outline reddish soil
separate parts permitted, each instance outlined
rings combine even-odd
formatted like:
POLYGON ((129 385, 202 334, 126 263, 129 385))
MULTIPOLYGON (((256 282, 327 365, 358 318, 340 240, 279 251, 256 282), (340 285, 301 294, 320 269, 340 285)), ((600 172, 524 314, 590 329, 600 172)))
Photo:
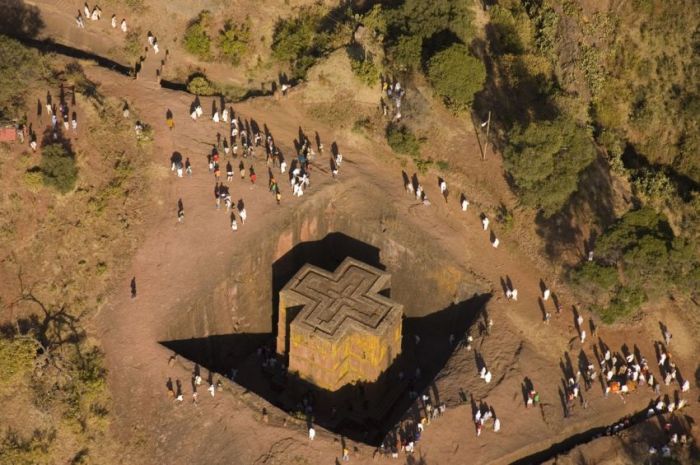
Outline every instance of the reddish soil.
MULTIPOLYGON (((213 177, 207 170, 205 157, 217 132, 226 133, 226 124, 216 125, 207 118, 194 123, 188 116, 191 95, 161 89, 148 79, 132 80, 95 67, 86 67, 87 76, 99 83, 103 94, 129 100, 134 116, 154 126, 153 181, 159 200, 146 217, 146 235, 120 287, 115 289, 95 319, 95 331, 105 351, 114 408, 113 433, 126 444, 121 463, 333 464, 341 452, 340 438, 323 431, 310 443, 302 426, 262 422, 260 412, 249 407, 251 395, 229 389, 212 399, 203 388, 197 406, 191 402, 189 381, 193 364, 186 361, 168 364, 172 353, 159 344, 172 311, 187 300, 189 290, 205 288, 214 277, 226 274, 237 247, 268 231, 278 217, 293 215, 296 206, 321 192, 346 182, 368 183, 383 189, 388 201, 404 212, 405 227, 423 231, 426 241, 433 241, 490 283, 495 296, 488 308, 494 322, 493 335, 474 343, 494 371, 494 382, 487 386, 478 377, 471 354, 459 349, 448 366, 454 372, 439 382, 445 391, 463 388, 494 407, 503 425, 499 434, 489 430, 476 438, 468 403, 454 407, 427 428, 415 452, 429 464, 508 463, 594 426, 605 425, 645 407, 654 394, 645 387, 622 401, 616 395, 605 399, 598 384, 585 394, 590 405, 564 420, 557 393, 562 375, 558 364, 568 350, 574 362, 581 347, 573 325, 572 302, 565 287, 554 286, 565 310, 545 326, 537 302, 540 279, 551 275, 503 234, 499 248, 490 247, 488 234, 482 231, 479 214, 496 208, 492 199, 511 195, 503 178, 500 157, 492 156, 482 163, 474 138, 465 131, 456 146, 466 148, 461 155, 467 175, 445 177, 453 193, 449 203, 442 202, 435 172, 420 176, 433 205, 421 207, 403 191, 400 165, 386 152, 386 148, 347 132, 338 133, 322 124, 307 125, 305 114, 294 95, 278 101, 269 97, 234 105, 236 113, 267 125, 288 155, 300 124, 309 135, 318 130, 327 147, 335 139, 345 156, 339 181, 333 180, 320 162, 314 171, 312 188, 301 198, 294 198, 284 182, 282 206, 277 207, 262 178, 255 187, 237 177, 231 184, 234 198, 244 198, 249 220, 233 235, 226 214, 213 208, 213 177), (541 411, 524 409, 520 385, 525 375, 532 380, 544 399, 541 411), (175 149, 192 160, 194 177, 178 179, 169 170, 169 157, 175 149), (182 379, 186 401, 180 405, 169 399, 164 385, 168 377, 182 379), (502 297, 500 279, 508 275, 520 292, 518 302, 508 302, 502 297), (457 197, 461 187, 474 202, 467 213, 459 211, 457 197), (177 199, 183 199, 186 216, 184 224, 176 223, 177 199), (169 132, 164 117, 167 108, 175 113, 175 128, 169 132), (135 276, 139 295, 132 300, 128 281, 135 276), (472 185, 489 190, 483 196, 472 185)), ((623 344, 636 345, 654 366, 653 340, 659 340, 658 318, 666 322, 674 335, 673 352, 682 373, 693 381, 698 347, 694 332, 670 305, 632 325, 599 329, 599 336, 615 351, 623 344)), ((392 463, 391 459, 372 459, 373 449, 359 444, 351 444, 351 463, 392 463)), ((594 338, 590 337, 583 347, 592 361, 594 338)), ((692 403, 685 414, 697 416, 699 407, 692 403)), ((696 386, 685 397, 694 401, 699 393, 696 386)), ((265 161, 255 162, 258 172, 264 175, 265 161)), ((672 396, 677 384, 661 389, 672 396)), ((206 112, 212 99, 201 99, 206 112)), ((581 308, 586 321, 593 315, 581 308)), ((146 68, 155 66, 149 56, 146 68)), ((63 37, 58 28, 51 35, 63 37)))

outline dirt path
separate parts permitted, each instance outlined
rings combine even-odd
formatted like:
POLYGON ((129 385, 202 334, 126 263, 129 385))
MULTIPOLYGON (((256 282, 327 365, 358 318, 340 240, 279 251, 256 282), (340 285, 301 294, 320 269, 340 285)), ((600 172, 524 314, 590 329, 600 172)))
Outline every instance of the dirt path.
MULTIPOLYGON (((241 405, 235 396, 218 396, 211 401, 200 388, 200 405, 195 407, 189 402, 174 407, 165 395, 164 381, 170 376, 182 378, 187 396, 190 392, 188 367, 168 367, 169 352, 161 346, 163 322, 173 307, 187 299, 187 289, 197 289, 228 271, 235 248, 266 230, 279 215, 291 215, 295 206, 324 189, 334 189, 337 182, 317 171, 313 179, 313 186, 302 199, 292 198, 288 188, 283 186, 283 205, 278 207, 264 185, 253 186, 237 177, 232 184, 233 198, 244 198, 250 220, 233 236, 225 214, 214 209, 212 181, 204 156, 215 136, 225 128, 208 120, 193 123, 186 115, 192 97, 183 94, 144 86, 141 82, 115 76, 101 69, 90 69, 89 75, 100 82, 103 93, 129 99, 140 118, 155 125, 154 163, 161 203, 153 208, 148 235, 134 260, 129 276, 136 276, 139 296, 132 301, 127 284, 117 290, 99 316, 98 323, 107 357, 118 422, 115 431, 126 440, 156 438, 153 460, 167 459, 171 463, 203 463, 236 457, 236 463, 254 463, 263 456, 278 457, 261 463, 272 463, 292 452, 279 444, 293 444, 294 454, 311 460, 332 461, 338 454, 339 445, 331 440, 304 441, 303 431, 260 424, 259 413, 241 405), (169 170, 169 158, 174 149, 191 158, 195 172, 192 178, 176 179, 169 170), (176 204, 179 197, 185 202, 186 219, 183 225, 176 224, 176 204), (163 124, 167 107, 175 113, 176 127, 171 133, 163 124)), ((561 373, 558 364, 565 351, 571 349, 572 357, 578 350, 570 305, 564 301, 565 314, 545 326, 537 302, 540 275, 532 264, 504 241, 497 250, 489 245, 488 234, 483 231, 477 211, 460 212, 454 199, 446 204, 441 200, 435 174, 420 177, 433 204, 429 207, 420 206, 403 192, 399 166, 363 150, 353 150, 354 144, 320 124, 304 128, 318 130, 325 140, 337 140, 346 158, 340 182, 366 182, 382 188, 390 201, 404 209, 407 226, 423 229, 427 240, 434 240, 492 284, 496 298, 490 310, 497 339, 489 338, 479 347, 487 360, 500 360, 494 370, 503 369, 500 383, 487 390, 474 369, 466 383, 470 391, 484 396, 499 413, 505 431, 498 435, 488 434, 477 440, 473 432, 468 405, 453 409, 426 431, 419 450, 433 463, 451 463, 464 454, 478 454, 481 463, 502 463, 505 451, 513 451, 513 458, 545 448, 553 439, 614 420, 647 404, 649 393, 637 393, 624 405, 617 397, 603 400, 598 388, 587 393, 591 407, 578 413, 574 423, 563 421, 557 393, 561 373), (519 382, 523 376, 530 376, 552 406, 544 420, 520 413, 519 382), (508 275, 520 292, 518 302, 505 302, 501 296, 499 280, 508 275), (520 343, 522 353, 513 363, 511 345, 499 342, 500 336, 520 343)), ((280 102, 268 99, 234 106, 236 112, 267 125, 288 154, 303 115, 291 99, 280 102)), ((624 342, 638 342, 643 353, 652 358, 652 348, 635 334, 636 329, 599 333, 610 346, 617 349, 624 342)), ((354 461, 369 460, 371 451, 360 446, 354 461)), ((206 109, 211 102, 207 98, 202 104, 206 109)), ((265 163, 257 162, 259 172, 265 163)), ((485 162, 484 169, 494 169, 485 162)))
MULTIPOLYGON (((503 424, 503 432, 475 438, 468 404, 454 408, 427 429, 418 447, 430 465, 458 463, 468 456, 481 463, 503 463, 538 450, 575 432, 615 420, 646 405, 651 395, 648 389, 630 396, 625 405, 616 396, 604 400, 598 387, 586 394, 591 407, 578 411, 573 419, 564 421, 558 401, 561 373, 559 363, 565 353, 578 354, 571 304, 564 289, 554 289, 562 298, 564 313, 545 326, 537 302, 540 277, 548 275, 503 236, 497 250, 489 245, 489 235, 482 230, 477 205, 485 209, 496 205, 482 204, 478 191, 467 193, 474 201, 467 213, 459 211, 455 196, 446 204, 440 196, 435 172, 420 177, 433 204, 425 208, 403 192, 400 164, 379 148, 348 133, 337 133, 323 124, 309 123, 293 97, 286 100, 261 99, 234 106, 235 111, 268 126, 287 155, 301 123, 308 135, 317 129, 325 141, 337 140, 346 160, 338 182, 320 170, 315 171, 312 188, 300 199, 294 197, 283 182, 283 205, 279 208, 265 186, 264 162, 257 161, 258 186, 237 177, 232 184, 232 198, 245 200, 249 220, 233 235, 227 214, 214 209, 213 182, 204 159, 218 131, 224 135, 227 127, 205 119, 194 123, 187 115, 192 96, 158 88, 148 76, 158 63, 147 57, 145 79, 134 80, 92 67, 86 70, 104 94, 128 100, 136 117, 154 126, 153 189, 161 195, 149 211, 146 236, 120 288, 115 290, 96 318, 96 327, 106 354, 115 411, 114 434, 147 455, 121 457, 124 463, 295 463, 331 463, 340 453, 340 442, 324 432, 311 444, 297 428, 261 424, 260 413, 247 407, 238 395, 218 395, 212 400, 201 387, 199 406, 191 404, 188 364, 167 365, 171 353, 157 342, 163 338, 164 321, 188 298, 188 290, 200 289, 231 271, 231 257, 285 215, 293 215, 295 206, 343 183, 355 185, 360 195, 363 182, 380 188, 403 215, 404 226, 418 230, 490 283, 496 296, 489 309, 494 322, 494 336, 479 342, 479 349, 493 367, 497 381, 487 387, 468 366, 471 354, 458 353, 454 357, 466 364, 460 375, 445 382, 461 384, 494 406, 503 424), (540 417, 535 410, 525 412, 519 397, 520 383, 525 375, 531 378, 549 404, 540 417), (179 179, 171 174, 169 158, 175 149, 191 159, 194 177, 179 179), (169 377, 182 379, 187 399, 177 406, 166 397, 165 382, 169 377), (508 276, 520 292, 518 302, 505 302, 499 280, 508 276), (184 200, 185 224, 176 223, 177 200, 184 200), (175 114, 175 129, 169 132, 164 121, 168 108, 175 114), (131 300, 128 283, 135 276, 138 296, 131 300)), ((507 192, 499 159, 494 156, 482 163, 477 150, 464 156, 473 167, 473 175, 459 182, 484 185, 497 192, 507 192)), ((616 351, 623 343, 636 344, 649 360, 653 360, 652 340, 660 336, 639 326, 600 330, 600 336, 616 351)), ((679 329, 676 343, 680 369, 690 377, 695 341, 679 329)), ((353 463, 372 463, 370 449, 360 446, 353 453, 353 463)), ((48 22, 47 30, 59 38, 76 33, 48 22)), ((446 176, 453 192, 459 191, 456 178, 446 176)), ((95 42, 96 49, 109 49, 111 41, 95 42)), ((86 45, 97 37, 80 37, 75 43, 86 45)), ((463 147, 475 147, 474 140, 465 140, 463 147)), ((206 113, 212 99, 202 99, 206 113)), ((586 343, 586 352, 592 357, 591 341, 586 343)))

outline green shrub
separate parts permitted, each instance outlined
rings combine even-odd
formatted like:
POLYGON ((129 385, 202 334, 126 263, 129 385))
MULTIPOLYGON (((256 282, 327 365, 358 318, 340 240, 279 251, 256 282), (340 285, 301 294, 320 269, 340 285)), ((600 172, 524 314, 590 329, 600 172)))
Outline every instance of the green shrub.
POLYGON ((373 86, 379 81, 379 71, 370 56, 366 56, 363 60, 350 59, 351 68, 356 77, 358 77, 366 86, 373 86))
POLYGON ((610 324, 622 318, 628 317, 638 310, 641 305, 646 301, 646 296, 644 292, 641 288, 633 287, 625 287, 623 286, 618 288, 617 292, 607 307, 597 307, 596 309, 604 323, 610 324))
POLYGON ((409 155, 413 157, 418 157, 420 150, 420 144, 415 135, 411 132, 409 128, 404 125, 397 126, 391 123, 387 128, 386 133, 387 141, 392 150, 397 153, 409 155))
POLYGON ((281 20, 276 25, 273 33, 272 44, 273 57, 281 61, 288 62, 291 66, 294 78, 303 78, 310 67, 315 63, 318 58, 328 52, 329 40, 329 35, 321 30, 321 14, 315 8, 303 8, 297 17, 281 20))
POLYGON ((35 339, 28 337, 16 337, 14 338, 0 338, 0 365, 3 371, 3 375, 0 379, 0 391, 12 386, 17 382, 17 379, 27 374, 32 368, 39 345, 35 339))
POLYGON ((211 59, 211 39, 207 33, 207 30, 210 25, 210 13, 207 11, 202 11, 196 19, 187 28, 183 37, 183 43, 185 50, 201 59, 207 60, 211 59))
POLYGON ((577 189, 579 173, 592 162, 596 154, 593 142, 586 129, 578 127, 571 119, 561 117, 552 121, 537 121, 530 123, 524 130, 517 126, 510 132, 508 144, 504 152, 505 166, 522 198, 523 203, 540 209, 544 216, 548 217, 560 210, 568 200, 571 194, 577 189))
POLYGON ((583 264, 571 271, 569 276, 573 283, 585 289, 598 288, 609 290, 618 284, 618 273, 615 267, 601 265, 593 261, 586 261, 583 264))
POLYGON ((238 65, 247 51, 250 40, 250 25, 247 21, 242 24, 236 24, 228 20, 219 35, 218 40, 218 47, 221 55, 234 65, 238 65))
POLYGON ((422 52, 423 38, 419 36, 402 36, 397 40, 396 44, 389 49, 389 54, 391 57, 393 62, 400 68, 406 70, 412 70, 417 69, 420 67, 422 56, 422 52))
POLYGON ((428 63, 428 77, 435 90, 444 100, 447 106, 455 110, 466 110, 470 108, 475 93, 482 89, 486 79, 486 70, 482 61, 470 55, 466 46, 461 44, 455 44, 433 56, 428 63))
POLYGON ((51 144, 42 148, 42 157, 40 167, 43 177, 43 181, 45 185, 55 188, 62 193, 66 193, 70 191, 74 188, 77 178, 78 172, 75 161, 74 155, 66 150, 64 146, 60 144, 51 144))
POLYGON ((37 52, 24 46, 16 41, 0 34, 0 91, 0 119, 14 117, 24 105, 24 99, 27 89, 27 85, 48 74, 48 67, 42 56, 37 52))
POLYGON ((218 91, 217 87, 204 76, 205 75, 196 74, 189 77, 187 85, 187 89, 190 93, 201 96, 208 96, 215 95, 218 91))

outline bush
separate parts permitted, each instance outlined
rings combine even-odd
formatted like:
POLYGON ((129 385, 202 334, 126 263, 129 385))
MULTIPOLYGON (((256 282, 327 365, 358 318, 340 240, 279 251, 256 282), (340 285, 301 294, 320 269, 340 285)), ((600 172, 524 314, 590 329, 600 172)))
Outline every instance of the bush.
POLYGON ((250 39, 250 26, 248 22, 241 24, 235 24, 231 21, 227 21, 219 35, 218 40, 218 47, 221 55, 233 64, 237 66, 247 51, 248 46, 250 39))
POLYGON ((288 62, 291 66, 294 78, 303 78, 310 67, 316 62, 317 58, 327 53, 329 38, 327 34, 321 31, 321 16, 318 11, 312 8, 306 8, 301 10, 298 16, 288 19, 280 20, 276 25, 273 33, 272 46, 273 55, 277 60, 288 62))
POLYGON ((405 125, 397 126, 392 124, 387 127, 386 133, 387 141, 394 152, 409 155, 413 157, 418 157, 420 150, 420 143, 414 134, 405 125))
POLYGON ((443 98, 447 106, 455 110, 466 110, 470 108, 475 93, 482 89, 486 79, 486 70, 482 61, 470 55, 466 46, 461 44, 455 44, 433 56, 428 63, 428 78, 438 94, 443 98))
POLYGON ((216 86, 207 79, 204 75, 200 74, 196 74, 189 77, 187 85, 187 89, 190 93, 201 96, 210 96, 216 94, 218 91, 216 86))
POLYGON ((3 375, 0 379, 0 388, 5 388, 13 386, 17 379, 25 375, 32 369, 34 360, 38 349, 38 344, 35 339, 28 337, 16 337, 14 338, 0 338, 0 365, 3 369, 3 375))
POLYGON ((573 283, 585 289, 598 288, 609 290, 613 288, 618 282, 618 273, 615 267, 601 265, 595 262, 586 261, 582 265, 571 271, 570 278, 573 283))
POLYGON ((47 68, 42 56, 37 52, 27 48, 18 42, 0 34, 0 72, 0 119, 11 118, 24 106, 24 98, 28 84, 45 75, 47 68))
POLYGON ((43 177, 43 181, 45 185, 55 188, 62 193, 66 193, 70 191, 74 188, 77 178, 78 172, 75 162, 74 155, 67 150, 62 144, 51 144, 42 148, 42 157, 40 167, 43 177))
POLYGON ((646 300, 646 296, 644 292, 641 288, 633 287, 619 287, 616 294, 607 307, 598 307, 596 309, 604 323, 610 324, 622 318, 632 315, 646 300))
POLYGON ((422 56, 422 52, 423 38, 418 36, 401 36, 393 47, 390 47, 389 54, 392 58, 393 62, 401 68, 407 70, 413 70, 420 67, 422 56))
POLYGON ((505 166, 522 198, 523 203, 540 209, 544 216, 548 217, 560 210, 568 200, 571 194, 577 189, 579 173, 595 158, 595 149, 591 138, 586 130, 577 126, 572 120, 563 117, 552 121, 536 121, 529 124, 524 130, 517 126, 510 132, 508 145, 504 152, 505 166))
POLYGON ((211 59, 211 39, 207 33, 207 30, 210 25, 210 15, 208 11, 202 11, 198 17, 187 28, 183 37, 183 43, 185 50, 201 59, 206 60, 211 59))
POLYGON ((366 56, 363 60, 350 59, 351 68, 356 77, 358 77, 366 86, 372 86, 378 82, 379 76, 379 71, 370 56, 366 56))

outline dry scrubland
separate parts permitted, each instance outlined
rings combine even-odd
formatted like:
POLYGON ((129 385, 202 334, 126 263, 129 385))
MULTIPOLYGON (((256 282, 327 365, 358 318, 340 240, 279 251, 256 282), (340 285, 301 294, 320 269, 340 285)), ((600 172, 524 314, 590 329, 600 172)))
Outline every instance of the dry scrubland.
MULTIPOLYGON (((67 28, 74 2, 37 2, 38 9, 13 0, 8 12, 27 11, 26 19, 44 12, 42 28, 20 28, 5 19, 0 32, 36 34, 128 64, 139 58, 146 31, 152 30, 172 56, 162 75, 202 95, 223 94, 233 101, 272 93, 282 80, 296 85, 289 98, 307 124, 325 124, 353 142, 356 151, 375 155, 377 162, 433 175, 450 175, 450 184, 479 194, 471 205, 492 217, 512 250, 517 249, 564 288, 568 297, 620 332, 640 330, 653 335, 660 315, 669 315, 692 334, 700 319, 698 308, 700 213, 700 130, 698 2, 684 1, 503 1, 485 11, 472 2, 407 0, 394 6, 340 8, 334 3, 272 2, 263 9, 242 2, 109 0, 102 8, 129 16, 131 33, 113 39, 90 30, 88 40, 67 28), (407 90, 400 123, 393 123, 379 111, 380 74, 398 78, 407 90), (479 125, 491 111, 492 121, 485 157, 497 159, 491 174, 474 173, 487 141, 479 125)), ((149 229, 149 213, 165 208, 157 201, 163 176, 150 128, 136 141, 132 125, 139 117, 137 105, 127 120, 121 116, 124 101, 104 92, 101 84, 89 80, 78 61, 51 54, 42 55, 0 36, 0 91, 0 117, 32 125, 42 146, 48 115, 37 116, 36 102, 50 90, 56 101, 61 84, 75 95, 79 124, 77 133, 68 132, 62 148, 32 151, 26 146, 0 144, 0 301, 2 321, 0 345, 0 464, 69 463, 118 463, 126 448, 135 454, 149 449, 149 440, 136 433, 127 445, 109 432, 115 419, 99 335, 92 322, 117 284, 123 287, 127 267, 149 229)), ((555 463, 603 462, 614 454, 618 463, 642 463, 645 439, 659 432, 637 427, 619 438, 606 438, 570 452, 555 463)), ((697 384, 700 370, 692 356, 685 375, 697 384)), ((270 454, 270 464, 286 454, 282 450, 270 454)), ((671 460, 689 461, 687 451, 671 460)), ((697 355, 697 344, 683 349, 697 355)))

